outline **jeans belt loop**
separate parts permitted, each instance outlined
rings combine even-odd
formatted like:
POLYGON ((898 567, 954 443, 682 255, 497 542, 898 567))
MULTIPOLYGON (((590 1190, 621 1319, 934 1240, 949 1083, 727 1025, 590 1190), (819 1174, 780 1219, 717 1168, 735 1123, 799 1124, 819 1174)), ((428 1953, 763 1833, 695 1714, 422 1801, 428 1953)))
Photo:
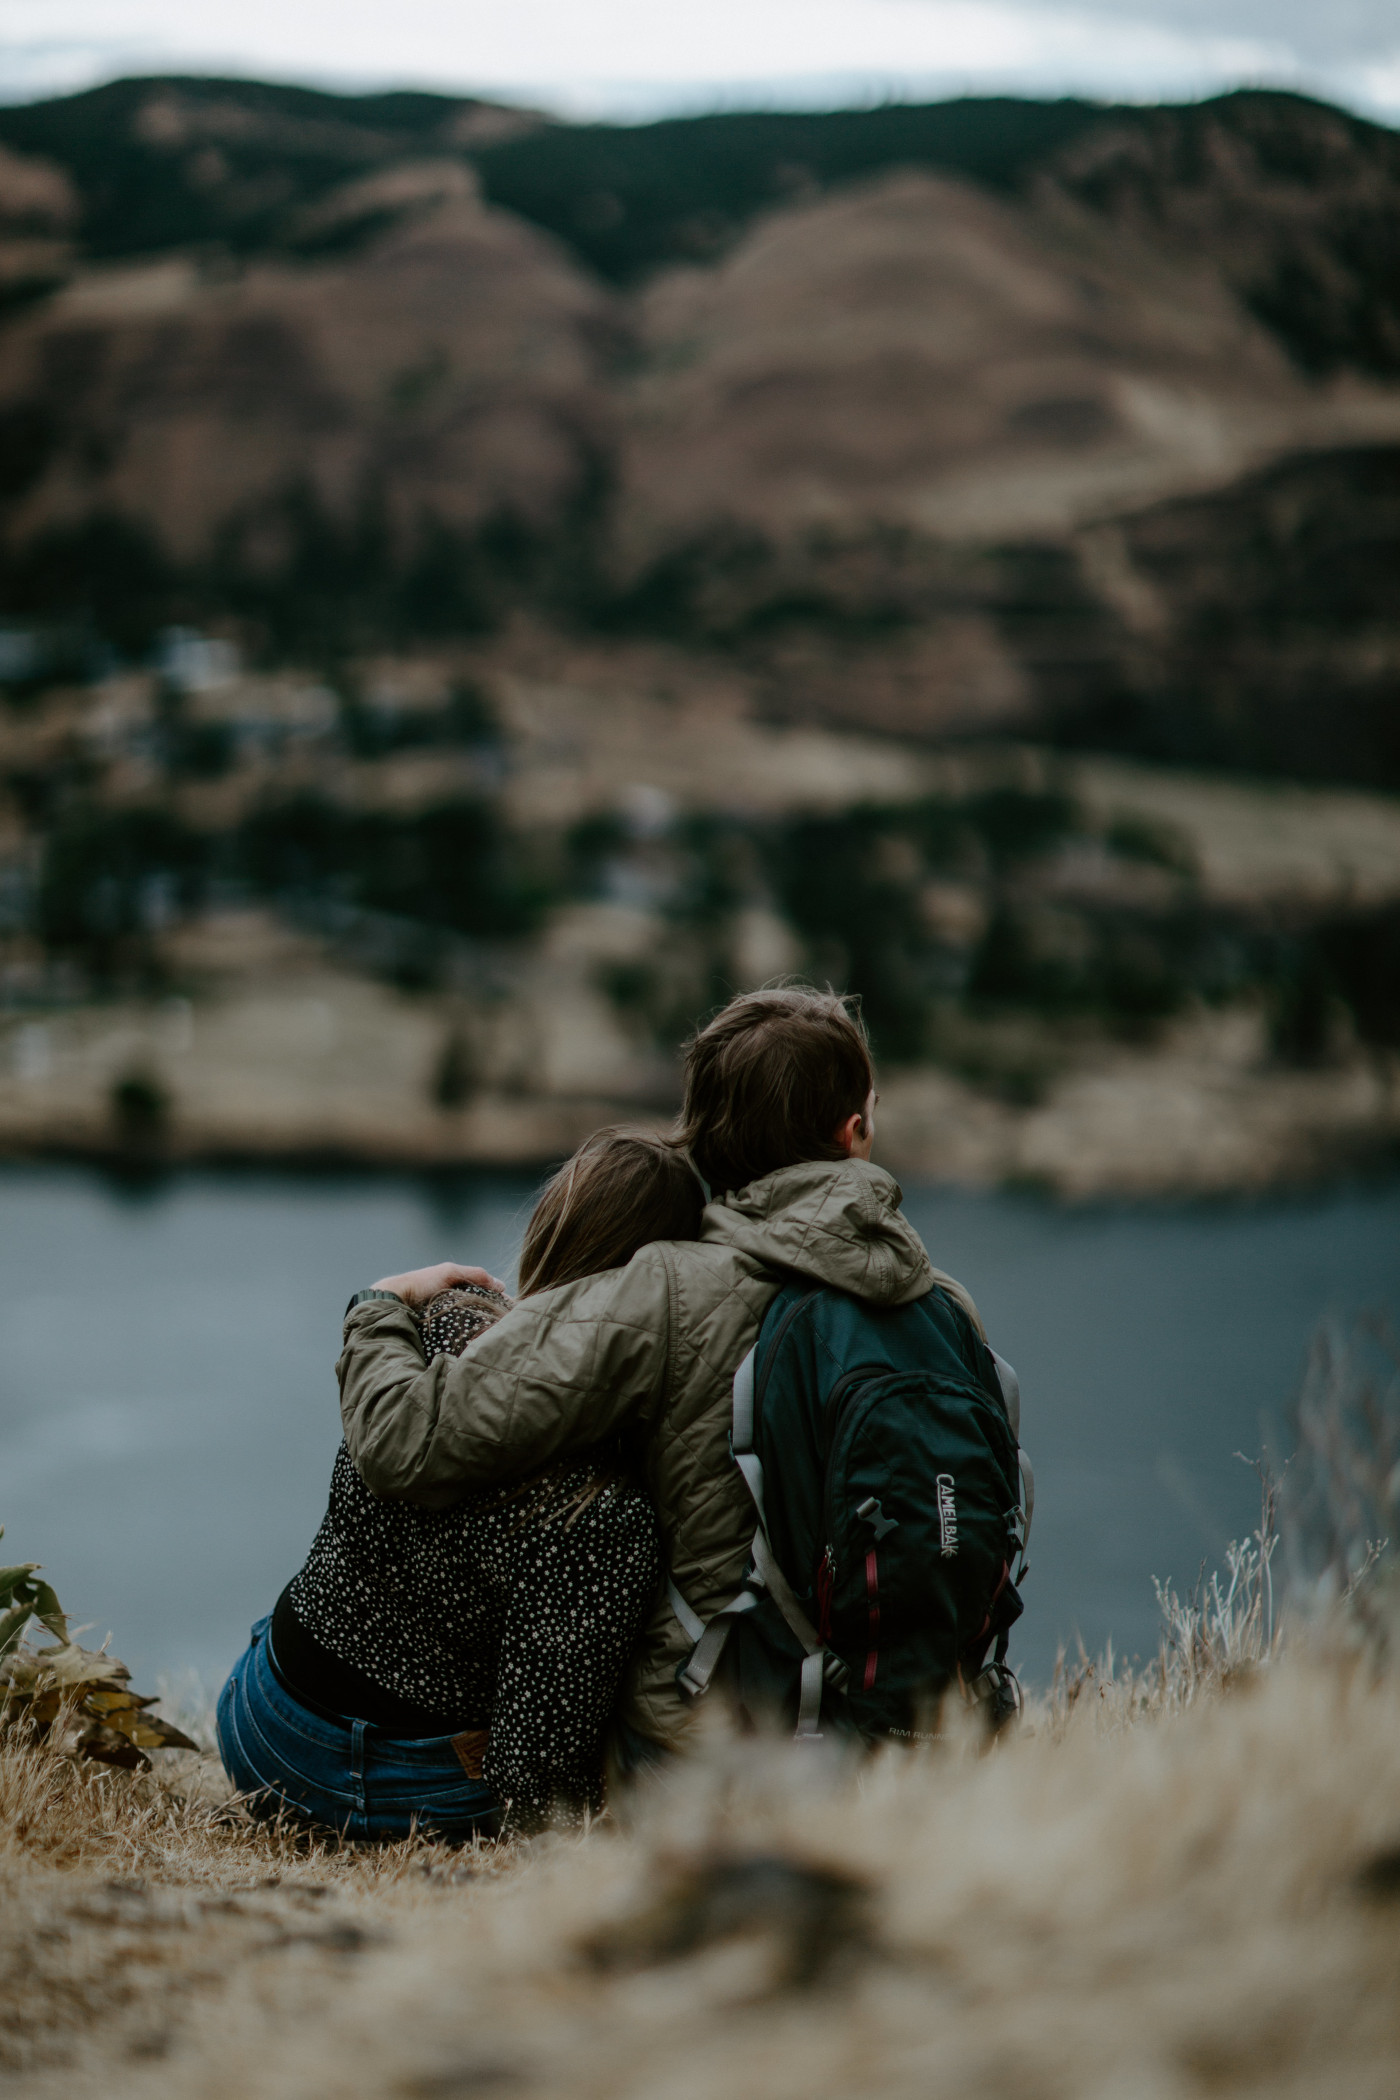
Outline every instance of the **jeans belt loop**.
POLYGON ((352 1722, 351 1733, 351 1764, 357 1812, 362 1815, 367 1813, 366 1801, 364 1744, 368 1723, 363 1720, 357 1719, 352 1722))

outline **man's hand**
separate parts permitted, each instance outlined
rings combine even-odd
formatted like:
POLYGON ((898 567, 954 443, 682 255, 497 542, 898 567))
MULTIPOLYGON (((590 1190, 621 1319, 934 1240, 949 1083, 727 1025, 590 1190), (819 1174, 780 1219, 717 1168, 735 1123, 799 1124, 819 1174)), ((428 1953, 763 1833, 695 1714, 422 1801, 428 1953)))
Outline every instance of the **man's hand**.
POLYGON ((505 1294, 506 1286, 483 1269, 446 1262, 437 1265, 379 1279, 372 1288, 394 1293, 411 1306, 423 1305, 436 1295, 456 1285, 473 1285, 494 1290, 505 1294))

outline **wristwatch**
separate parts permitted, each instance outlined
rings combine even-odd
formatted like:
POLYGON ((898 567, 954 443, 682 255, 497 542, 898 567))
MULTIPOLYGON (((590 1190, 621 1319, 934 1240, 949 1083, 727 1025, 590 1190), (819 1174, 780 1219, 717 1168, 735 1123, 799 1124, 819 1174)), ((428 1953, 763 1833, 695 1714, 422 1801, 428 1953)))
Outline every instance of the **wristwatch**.
POLYGON ((360 1304, 370 1301, 381 1301, 404 1305, 405 1301, 396 1293, 377 1288, 366 1288, 353 1293, 347 1305, 344 1317, 348 1318, 351 1311, 360 1304))

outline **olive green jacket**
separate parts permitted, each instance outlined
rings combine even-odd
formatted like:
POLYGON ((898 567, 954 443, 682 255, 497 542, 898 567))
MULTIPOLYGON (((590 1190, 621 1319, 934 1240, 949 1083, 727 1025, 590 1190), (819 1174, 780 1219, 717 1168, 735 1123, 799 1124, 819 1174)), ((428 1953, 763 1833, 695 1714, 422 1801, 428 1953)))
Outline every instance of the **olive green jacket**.
MULTIPOLYGON (((756 1338, 767 1305, 793 1271, 884 1306, 911 1302, 939 1281, 915 1232, 898 1213, 902 1193, 889 1173, 857 1159, 784 1168, 707 1206, 699 1241, 648 1244, 626 1266, 526 1298, 460 1355, 424 1363, 416 1325, 405 1307, 369 1300, 349 1313, 339 1366, 344 1431, 353 1461, 369 1488, 380 1494, 443 1506, 462 1492, 503 1482, 627 1428, 640 1447, 670 1572, 695 1611, 706 1618, 730 1600, 743 1578, 755 1514, 728 1448, 733 1373, 756 1338)), ((684 1721, 673 1671, 689 1646, 662 1589, 638 1642, 619 1709, 625 1722, 656 1741, 673 1742, 684 1721)))

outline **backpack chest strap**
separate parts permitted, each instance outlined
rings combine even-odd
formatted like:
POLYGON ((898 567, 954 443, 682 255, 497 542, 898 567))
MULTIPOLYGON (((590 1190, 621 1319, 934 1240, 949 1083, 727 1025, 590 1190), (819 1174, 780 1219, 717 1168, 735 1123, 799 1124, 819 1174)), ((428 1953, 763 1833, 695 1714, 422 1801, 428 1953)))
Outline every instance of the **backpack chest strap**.
POLYGON ((666 1584, 668 1599, 674 1615, 691 1643, 699 1643, 706 1630, 706 1623, 693 1609, 672 1578, 668 1573, 666 1584))
POLYGON ((676 1683, 690 1699, 700 1698, 708 1689, 736 1619, 763 1601, 756 1591, 746 1586, 707 1623, 700 1619, 672 1581, 668 1581, 668 1592, 673 1610, 694 1646, 677 1673, 676 1683))

